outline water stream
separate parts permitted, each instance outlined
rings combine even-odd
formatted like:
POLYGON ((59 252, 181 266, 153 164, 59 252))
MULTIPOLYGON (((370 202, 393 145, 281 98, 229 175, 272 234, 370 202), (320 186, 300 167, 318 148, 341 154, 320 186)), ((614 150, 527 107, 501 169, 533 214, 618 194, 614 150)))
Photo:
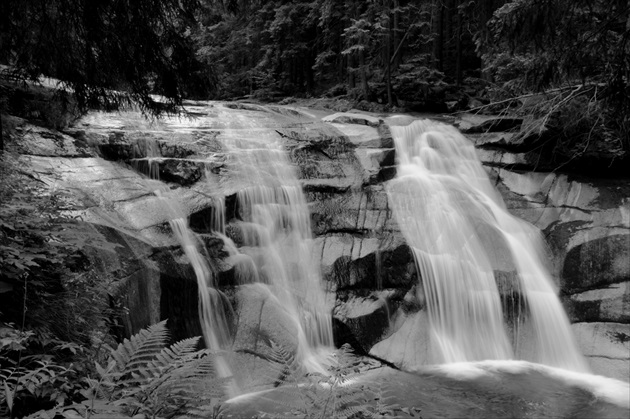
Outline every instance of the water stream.
POLYGON ((230 175, 230 182, 243 186, 237 192, 238 223, 234 223, 240 231, 240 249, 226 242, 235 263, 236 275, 241 284, 254 284, 267 290, 274 299, 280 303, 293 323, 297 332, 297 358, 308 370, 324 372, 324 357, 333 346, 331 308, 327 303, 319 266, 312 256, 312 231, 309 212, 304 194, 293 167, 290 163, 280 138, 275 131, 259 126, 261 118, 249 119, 241 114, 231 115, 230 129, 226 130, 221 138, 227 156, 226 167, 230 175))
MULTIPOLYGON (((228 174, 219 181, 226 183, 217 185, 209 170, 206 173, 205 192, 215 197, 208 223, 214 234, 222 238, 235 272, 235 279, 241 287, 252 287, 255 293, 272 298, 296 330, 297 349, 296 358, 308 371, 325 373, 326 359, 333 345, 330 305, 326 303, 319 267, 312 258, 312 243, 310 217, 303 192, 281 142, 275 131, 266 128, 255 118, 247 118, 241 113, 232 113, 227 108, 217 107, 222 117, 215 119, 223 123, 221 140, 226 158, 224 170, 228 174), (237 214, 230 214, 227 220, 225 196, 230 191, 236 194, 237 214), (238 231, 238 247, 225 231, 228 222, 238 231)), ((206 347, 216 351, 229 350, 232 342, 226 314, 231 310, 231 304, 218 287, 216 276, 204 255, 203 244, 189 228, 186 213, 166 187, 155 192, 170 215, 169 226, 195 271, 199 293, 199 317, 206 347)), ((138 170, 155 179, 159 178, 158 163, 162 156, 156 141, 140 141, 136 144, 134 164, 138 170)), ((218 355, 217 361, 220 377, 231 377, 233 370, 229 356, 218 355)), ((235 397, 240 392, 234 380, 228 394, 235 397)))
MULTIPOLYGON (((447 363, 486 360, 522 359, 586 373, 587 367, 574 342, 568 319, 561 306, 551 277, 544 264, 546 256, 542 238, 534 227, 510 215, 476 156, 473 145, 453 127, 430 121, 415 121, 405 126, 392 126, 398 161, 398 175, 388 184, 388 197, 396 220, 413 252, 423 282, 415 288, 420 301, 426 301, 433 361, 447 363)), ((214 178, 207 172, 207 194, 217 197, 208 225, 224 242, 238 284, 273 299, 293 324, 297 342, 297 358, 309 371, 325 371, 325 355, 333 346, 330 306, 327 302, 319 267, 313 259, 310 218, 305 196, 279 136, 267 126, 264 116, 251 117, 216 106, 217 121, 221 121, 221 143, 225 157, 222 176, 214 178), (231 192, 237 199, 227 215, 225 197, 231 192)), ((199 289, 199 314, 206 346, 215 350, 229 349, 231 341, 226 314, 232 305, 219 290, 201 242, 188 226, 186 214, 166 189, 155 192, 171 214, 169 225, 194 269, 199 289)), ((159 175, 157 165, 160 158, 158 143, 140 142, 138 146, 138 168, 154 178, 159 175)), ((220 366, 222 376, 231 376, 230 367, 227 361, 220 366)))
MULTIPOLYGON (((198 309, 201 328, 206 347, 216 352, 216 366, 219 377, 226 378, 232 377, 232 370, 227 359, 221 351, 229 346, 230 340, 228 324, 226 314, 230 309, 230 303, 226 296, 217 289, 216 277, 213 273, 208 262, 204 256, 203 243, 197 239, 189 227, 186 212, 172 195, 170 189, 166 185, 160 189, 153 191, 169 214, 168 222, 173 234, 193 268, 197 282, 199 300, 198 309)), ((158 161, 161 157, 158 141, 145 139, 137 142, 134 149, 134 154, 139 157, 132 162, 136 169, 144 173, 152 179, 159 179, 159 166, 158 161)), ((226 380, 226 390, 229 395, 235 396, 240 393, 234 380, 226 380)), ((223 216, 216 215, 212 226, 224 230, 223 216)), ((223 199, 217 199, 217 207, 220 211, 224 211, 224 203, 223 199)))
POLYGON ((576 345, 570 329, 570 323, 556 294, 554 283, 544 264, 545 257, 543 240, 535 228, 509 214, 499 194, 493 187, 476 154, 472 143, 453 127, 427 120, 418 120, 406 126, 392 126, 398 162, 398 175, 388 186, 388 194, 395 218, 413 251, 422 280, 422 287, 416 288, 425 295, 430 324, 430 333, 433 355, 439 362, 461 362, 491 359, 497 360, 518 358, 575 371, 586 372, 587 366, 576 345), (512 308, 516 313, 505 313, 512 308), (512 318, 509 325, 505 318, 512 318))

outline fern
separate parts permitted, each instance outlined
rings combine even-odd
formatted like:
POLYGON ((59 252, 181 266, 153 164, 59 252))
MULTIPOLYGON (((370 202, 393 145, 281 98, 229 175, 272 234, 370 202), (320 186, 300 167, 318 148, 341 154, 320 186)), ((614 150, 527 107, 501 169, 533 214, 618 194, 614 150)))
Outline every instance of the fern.
POLYGON ((279 405, 287 408, 289 415, 307 418, 342 418, 353 417, 367 412, 370 408, 367 387, 363 385, 355 385, 350 382, 361 372, 357 367, 358 363, 349 346, 342 347, 337 353, 331 365, 328 369, 328 374, 314 373, 298 374, 302 371, 296 364, 292 356, 288 356, 285 350, 272 343, 271 347, 276 361, 282 366, 281 371, 291 372, 284 375, 285 379, 280 389, 285 397, 276 401, 279 405))
MULTIPOLYGON (((370 384, 358 384, 354 381, 367 370, 380 366, 380 363, 356 357, 353 353, 350 346, 345 345, 336 352, 326 374, 316 373, 304 373, 297 364, 293 356, 282 347, 270 341, 270 345, 272 354, 269 358, 278 364, 278 371, 286 371, 291 373, 284 375, 285 379, 278 390, 282 396, 273 399, 282 408, 286 408, 285 412, 279 413, 284 416, 307 418, 368 418, 396 417, 396 410, 405 413, 405 409, 401 409, 398 405, 388 403, 389 397, 385 397, 379 388, 373 389, 370 384)), ((275 414, 261 412, 261 417, 275 414)))
POLYGON ((137 334, 119 344, 116 350, 111 351, 111 356, 116 362, 115 370, 122 376, 138 372, 139 370, 160 353, 169 337, 166 327, 166 321, 163 321, 142 330, 137 334))
POLYGON ((187 414, 183 417, 193 417, 202 411, 203 416, 208 417, 207 409, 216 410, 224 396, 223 387, 225 380, 215 377, 214 354, 207 350, 197 350, 199 337, 186 339, 165 347, 166 341, 170 338, 165 321, 153 325, 124 341, 112 352, 107 367, 96 365, 101 380, 92 382, 93 398, 103 397, 122 407, 125 412, 131 415, 142 414, 148 418, 173 416, 187 414))
POLYGON ((294 354, 274 341, 269 339, 268 343, 270 347, 270 352, 269 359, 272 363, 271 366, 277 371, 278 375, 274 384, 276 387, 285 382, 295 379, 303 370, 295 358, 294 354))

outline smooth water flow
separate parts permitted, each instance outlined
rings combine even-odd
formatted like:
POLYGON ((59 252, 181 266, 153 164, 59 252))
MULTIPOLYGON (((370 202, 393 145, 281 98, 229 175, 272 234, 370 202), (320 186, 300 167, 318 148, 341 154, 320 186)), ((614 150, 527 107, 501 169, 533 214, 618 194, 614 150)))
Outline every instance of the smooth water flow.
POLYGON ((274 130, 257 128, 255 121, 236 118, 231 121, 236 128, 231 135, 225 135, 222 140, 227 156, 226 166, 231 176, 231 182, 246 186, 237 191, 237 202, 241 247, 227 244, 235 266, 237 279, 243 284, 255 284, 266 289, 283 308, 296 327, 298 344, 297 358, 310 370, 323 372, 323 356, 319 356, 320 349, 326 354, 333 346, 331 315, 326 303, 319 267, 312 258, 312 237, 309 213, 304 194, 280 141, 274 130))
POLYGON ((585 361, 577 349, 567 317, 556 294, 551 276, 544 266, 544 244, 538 230, 531 225, 510 215, 476 156, 472 143, 453 127, 427 120, 417 120, 406 126, 392 126, 398 162, 398 175, 388 186, 388 194, 395 218, 412 249, 421 275, 422 287, 418 287, 418 292, 424 292, 430 321, 432 347, 438 362, 456 362, 521 358, 548 365, 583 372, 587 371, 585 361), (509 301, 516 301, 516 314, 507 317, 505 312, 509 301), (505 322, 511 316, 510 324, 505 322))
MULTIPOLYGON (((319 267, 312 258, 312 243, 310 217, 305 198, 300 184, 275 131, 259 124, 262 118, 248 118, 241 113, 234 113, 220 105, 215 109, 221 113, 222 134, 220 139, 225 159, 222 169, 226 172, 219 178, 213 177, 210 167, 206 172, 206 183, 200 182, 202 193, 213 196, 215 204, 209 214, 208 226, 218 236, 222 238, 235 272, 235 279, 241 287, 250 287, 256 295, 271 299, 294 327, 297 343, 296 359, 309 371, 323 372, 333 345, 331 314, 326 301, 319 267), (236 194, 236 203, 227 215, 225 195, 236 194)), ((233 341, 228 325, 226 314, 231 310, 231 304, 218 288, 212 268, 204 256, 203 245, 189 228, 186 215, 167 187, 160 191, 155 191, 168 211, 170 227, 194 269, 199 289, 199 315, 206 346, 214 350, 230 349, 233 341)), ((134 166, 153 178, 158 178, 161 155, 158 142, 152 141, 137 141, 135 152, 134 166)), ((232 375, 227 358, 219 357, 220 376, 227 377, 232 375)), ((232 397, 238 393, 238 389, 230 389, 232 397)))
MULTIPOLYGON (((206 348, 216 351, 216 366, 219 377, 227 378, 232 376, 232 372, 227 360, 219 351, 228 347, 230 340, 226 312, 230 310, 230 303, 225 295, 217 290, 215 276, 203 254, 203 245, 195 236, 189 227, 186 214, 175 198, 171 196, 170 189, 166 186, 153 192, 159 198, 168 214, 168 222, 174 235, 193 268, 197 282, 199 300, 198 309, 201 328, 206 348)), ((153 179, 159 179, 159 168, 158 161, 161 157, 157 141, 144 140, 138 142, 134 150, 134 154, 141 157, 134 159, 133 163, 136 169, 144 173, 153 179)), ((234 383, 227 381, 227 393, 235 397, 239 392, 234 383)), ((218 207, 222 209, 223 200, 219 200, 218 207)), ((225 226, 215 224, 219 229, 225 226)), ((218 221, 223 219, 217 216, 218 221)))

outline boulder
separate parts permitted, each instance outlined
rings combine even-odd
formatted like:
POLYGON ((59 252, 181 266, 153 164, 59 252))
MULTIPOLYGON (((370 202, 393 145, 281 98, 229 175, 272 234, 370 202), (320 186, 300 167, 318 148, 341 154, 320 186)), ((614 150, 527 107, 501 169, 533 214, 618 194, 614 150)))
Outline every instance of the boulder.
POLYGON ((607 322, 630 323, 630 282, 626 281, 619 283, 615 283, 595 289, 578 293, 572 294, 565 299, 565 306, 572 322, 607 322))
POLYGON ((367 353, 374 344, 381 340, 383 336, 389 328, 390 312, 393 310, 397 300, 401 300, 401 292, 393 289, 373 291, 367 295, 363 296, 350 292, 344 296, 338 292, 338 304, 333 312, 334 318, 343 323, 348 328, 348 332, 352 337, 351 344, 357 352, 367 353))
POLYGON ((161 272, 158 264, 152 259, 153 249, 149 243, 129 235, 118 229, 101 225, 81 222, 75 226, 76 232, 80 232, 84 243, 81 249, 88 257, 91 262, 91 267, 99 278, 104 284, 123 326, 121 337, 128 337, 161 320, 161 272))
POLYGON ((322 275, 330 290, 355 289, 365 289, 398 288, 408 289, 417 278, 413 257, 409 248, 400 235, 392 235, 382 238, 358 237, 348 234, 329 234, 315 239, 313 250, 321 262, 322 275))
POLYGON ((350 124, 365 125, 373 127, 377 127, 381 123, 380 119, 373 116, 357 113, 344 112, 340 113, 337 113, 323 117, 321 121, 340 124, 350 124))
POLYGON ((430 328, 428 316, 426 310, 414 311, 408 311, 400 309, 392 319, 392 323, 386 337, 371 347, 370 351, 370 355, 386 360, 394 364, 399 368, 403 370, 416 370, 421 367, 437 362, 431 352, 431 347, 429 337, 429 332, 430 328))
POLYGON ((610 323, 593 322, 589 323, 582 322, 573 324, 572 328, 579 346, 582 350, 594 373, 618 379, 618 380, 629 381, 630 373, 630 324, 610 323))
POLYGON ((235 301, 235 322, 236 334, 233 339, 233 350, 249 352, 262 357, 269 356, 271 349, 271 341, 283 348, 290 353, 296 353, 298 345, 298 325, 300 320, 294 317, 267 285, 259 284, 252 284, 239 287, 234 297, 235 301))

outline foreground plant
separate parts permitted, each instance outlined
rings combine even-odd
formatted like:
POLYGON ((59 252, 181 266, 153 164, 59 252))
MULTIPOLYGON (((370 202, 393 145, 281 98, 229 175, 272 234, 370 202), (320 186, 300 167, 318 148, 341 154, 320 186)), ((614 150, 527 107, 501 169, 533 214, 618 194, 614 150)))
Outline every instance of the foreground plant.
POLYGON ((221 411, 221 403, 224 397, 223 380, 216 377, 214 355, 208 350, 197 350, 200 337, 188 338, 166 347, 169 335, 166 325, 166 321, 162 321, 125 340, 112 350, 106 365, 96 364, 98 377, 85 379, 89 387, 82 392, 86 400, 68 407, 37 413, 33 417, 52 417, 58 413, 67 418, 88 418, 141 417, 154 419, 176 417, 217 417, 221 411))
MULTIPOLYGON (((359 376, 375 366, 368 365, 361 359, 355 356, 351 347, 346 344, 336 352, 330 360, 330 365, 325 373, 305 373, 296 362, 295 358, 284 349, 271 341, 272 354, 271 359, 278 365, 282 380, 279 391, 283 395, 287 396, 276 400, 278 404, 288 410, 285 415, 298 418, 369 418, 396 417, 396 411, 400 409, 398 405, 388 403, 388 398, 377 389, 359 381, 359 376)), ((260 417, 270 416, 266 413, 260 417)))

